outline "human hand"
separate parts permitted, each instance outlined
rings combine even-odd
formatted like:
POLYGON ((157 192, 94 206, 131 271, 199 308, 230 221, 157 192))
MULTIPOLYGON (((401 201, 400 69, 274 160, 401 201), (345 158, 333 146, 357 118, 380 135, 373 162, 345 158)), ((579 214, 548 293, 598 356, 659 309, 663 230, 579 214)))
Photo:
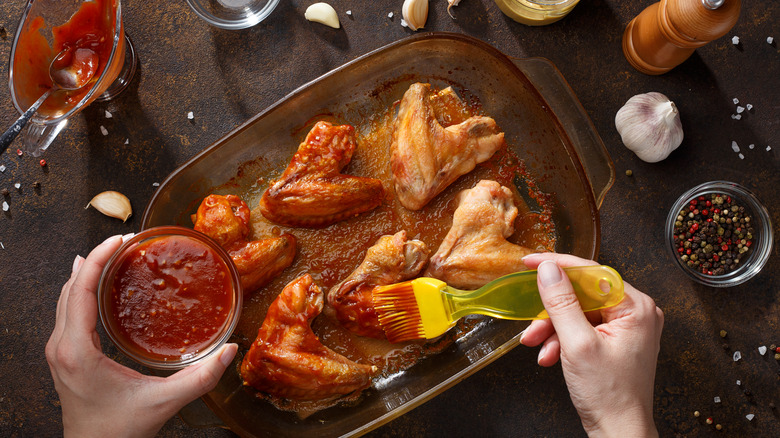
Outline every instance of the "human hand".
POLYGON ((122 242, 121 236, 113 236, 95 248, 85 260, 78 255, 74 261, 72 275, 63 287, 57 306, 55 327, 46 347, 46 356, 61 403, 65 436, 91 437, 106 436, 136 437, 153 436, 165 422, 184 406, 214 388, 237 352, 237 344, 227 344, 214 356, 198 364, 187 367, 166 378, 144 375, 121 365, 105 356, 102 351, 96 327, 98 312, 96 293, 101 273, 106 263, 122 242))
POLYGON ((572 256, 547 253, 530 255, 523 258, 524 264, 530 269, 537 269, 539 290, 550 319, 534 320, 521 337, 521 344, 532 347, 543 344, 538 356, 538 363, 543 366, 552 366, 560 359, 567 386, 574 405, 589 436, 628 436, 637 437, 658 436, 652 415, 654 379, 664 315, 651 298, 626 283, 624 300, 616 306, 584 314, 562 267, 595 265, 595 262, 572 256))

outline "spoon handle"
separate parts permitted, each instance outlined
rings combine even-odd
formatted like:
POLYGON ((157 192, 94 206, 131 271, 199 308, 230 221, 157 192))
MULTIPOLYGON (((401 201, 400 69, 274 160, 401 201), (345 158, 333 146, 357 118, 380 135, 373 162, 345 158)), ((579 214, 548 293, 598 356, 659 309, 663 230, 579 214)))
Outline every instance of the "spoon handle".
POLYGON ((0 136, 0 155, 4 152, 30 120, 37 110, 52 92, 55 88, 51 88, 43 94, 35 103, 19 117, 13 125, 0 136))

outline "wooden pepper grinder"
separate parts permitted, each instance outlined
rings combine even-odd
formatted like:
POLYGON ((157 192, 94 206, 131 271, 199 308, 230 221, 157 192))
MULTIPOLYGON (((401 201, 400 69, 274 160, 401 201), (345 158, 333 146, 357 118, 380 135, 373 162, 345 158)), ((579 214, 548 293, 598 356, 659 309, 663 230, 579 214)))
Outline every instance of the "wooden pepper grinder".
POLYGON ((685 61, 696 49, 726 34, 737 22, 741 6, 741 0, 662 0, 645 9, 627 25, 623 38, 623 52, 630 64, 639 71, 652 75, 663 74, 685 61))

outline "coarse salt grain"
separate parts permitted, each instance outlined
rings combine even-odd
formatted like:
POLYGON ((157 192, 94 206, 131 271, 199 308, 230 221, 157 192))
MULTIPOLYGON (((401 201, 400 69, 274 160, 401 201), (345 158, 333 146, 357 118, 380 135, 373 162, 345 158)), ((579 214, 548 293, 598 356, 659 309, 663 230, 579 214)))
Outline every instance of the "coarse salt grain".
POLYGON ((194 113, 191 111, 187 113, 187 118, 191 120, 194 119, 194 113))
POLYGON ((771 150, 771 146, 768 145, 766 148, 766 151, 770 151, 771 150))
POLYGON ((751 413, 752 414, 748 414, 747 413, 746 418, 748 421, 752 421, 755 416, 755 415, 751 413))
POLYGON ((159 187, 160 185, 160 183, 156 182, 155 182, 151 185, 154 187, 159 187))
POLYGON ((9 206, 7 202, 5 201, 3 201, 2 207, 3 211, 7 211, 9 210, 9 206))
POLYGON ((768 44, 773 44, 774 40, 773 37, 770 36, 769 38, 768 36, 766 40, 768 44))
POLYGON ((740 120, 742 118, 741 114, 738 114, 733 117, 737 120, 740 120))
POLYGON ((7 168, 3 165, 0 165, 0 172, 4 172, 6 169, 7 168))
POLYGON ((740 40, 738 36, 733 36, 732 39, 732 44, 737 45, 739 44, 740 40))
POLYGON ((742 153, 738 153, 740 154, 738 155, 740 159, 744 159, 744 155, 742 153))
POLYGON ((395 13, 391 12, 389 13, 388 14, 388 18, 391 18, 395 15, 393 14, 395 13))
POLYGON ((740 150, 740 149, 736 141, 732 141, 731 147, 734 152, 739 152, 740 150))
POLYGON ((735 105, 739 103, 739 100, 737 98, 733 98, 733 102, 735 105))
POLYGON ((714 399, 714 403, 719 403, 721 402, 721 398, 717 396, 715 396, 714 399))
POLYGON ((408 27, 408 26, 405 20, 403 19, 401 19, 401 26, 404 27, 408 27))
POLYGON ((754 144, 750 144, 748 147, 750 148, 748 149, 752 149, 750 150, 754 149, 755 145, 754 144))
POLYGON ((762 356, 766 354, 767 348, 766 346, 762 346, 758 347, 758 349, 759 352, 762 356))
POLYGON ((108 131, 105 127, 101 125, 100 128, 101 133, 105 136, 107 136, 108 135, 108 131))
POLYGON ((106 110, 105 113, 105 118, 109 119, 113 117, 111 113, 110 112, 106 110))
POLYGON ((748 111, 752 110, 753 106, 752 104, 748 104, 747 103, 746 108, 748 111))
POLYGON ((740 360, 742 356, 740 351, 735 351, 733 355, 733 361, 735 361, 735 362, 740 360))
MULTIPOLYGON (((4 251, 5 248, 2 242, 0 242, 0 249, 3 249, 4 251)), ((8 329, 6 329, 6 333, 8 333, 8 329)))
POLYGON ((736 380, 736 384, 737 386, 741 386, 741 380, 736 380))
POLYGON ((21 186, 20 183, 19 184, 18 182, 14 184, 14 186, 16 189, 20 189, 21 186))
POLYGON ((737 114, 738 114, 742 113, 745 109, 745 108, 741 106, 737 106, 736 110, 737 114))
POLYGON ((346 15, 350 16, 352 15, 352 11, 351 10, 347 10, 346 13, 346 15))
POLYGON ((734 114, 732 114, 731 117, 732 119, 736 119, 736 115, 734 114))

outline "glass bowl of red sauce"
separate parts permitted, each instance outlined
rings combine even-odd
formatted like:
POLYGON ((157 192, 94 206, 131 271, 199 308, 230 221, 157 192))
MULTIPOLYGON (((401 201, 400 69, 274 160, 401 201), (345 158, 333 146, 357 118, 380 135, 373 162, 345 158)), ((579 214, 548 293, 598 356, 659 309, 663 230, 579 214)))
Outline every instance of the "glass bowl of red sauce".
POLYGON ((690 278, 702 284, 712 287, 728 287, 742 284, 757 275, 766 264, 771 254, 773 245, 773 229, 768 211, 751 191, 737 183, 725 181, 710 181, 697 186, 682 194, 671 208, 665 225, 667 245, 672 254, 676 264, 690 278))
POLYGON ((218 351, 230 338, 240 317, 243 293, 238 272, 229 255, 214 241, 202 233, 180 226, 161 226, 145 230, 126 241, 109 260, 102 274, 98 292, 98 304, 101 321, 111 341, 128 357, 150 368, 165 370, 179 369, 200 361, 218 351))

